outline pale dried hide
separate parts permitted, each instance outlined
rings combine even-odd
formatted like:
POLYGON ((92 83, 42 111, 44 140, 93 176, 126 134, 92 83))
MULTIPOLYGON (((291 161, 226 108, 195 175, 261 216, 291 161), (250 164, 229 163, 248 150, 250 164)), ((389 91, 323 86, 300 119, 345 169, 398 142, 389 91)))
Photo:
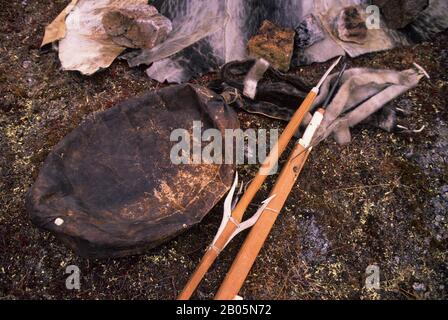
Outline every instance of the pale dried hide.
MULTIPOLYGON (((172 238, 201 221, 230 188, 234 174, 234 165, 220 164, 187 164, 177 165, 172 161, 171 152, 176 142, 171 142, 171 135, 174 129, 185 129, 192 137, 193 121, 202 121, 203 130, 216 129, 224 136, 225 129, 238 129, 239 125, 235 112, 224 103, 220 96, 202 87, 190 85, 180 85, 165 88, 123 102, 106 111, 94 115, 69 134, 54 148, 45 161, 34 184, 30 190, 27 199, 27 208, 33 222, 38 226, 52 232, 82 256, 99 258, 116 257, 142 253, 172 238)), ((201 148, 209 144, 203 141, 201 148)))

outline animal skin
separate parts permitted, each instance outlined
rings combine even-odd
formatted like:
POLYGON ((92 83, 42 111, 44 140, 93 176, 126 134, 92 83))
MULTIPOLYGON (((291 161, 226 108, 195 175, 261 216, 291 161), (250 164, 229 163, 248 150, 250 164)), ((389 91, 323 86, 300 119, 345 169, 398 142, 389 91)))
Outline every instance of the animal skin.
MULTIPOLYGON (((412 69, 400 72, 392 70, 381 70, 362 68, 347 69, 341 79, 341 84, 335 96, 328 106, 321 128, 317 132, 314 143, 318 143, 333 134, 337 142, 341 144, 349 143, 351 139, 350 128, 360 123, 364 122, 389 132, 397 130, 397 117, 396 110, 387 104, 400 95, 416 86, 423 76, 421 72, 412 69)), ((284 75, 270 67, 258 83, 256 90, 255 100, 243 96, 243 79, 255 64, 253 60, 239 62, 232 62, 225 65, 221 72, 221 79, 210 83, 209 88, 221 94, 226 103, 241 110, 279 120, 290 121, 298 105, 303 99, 310 88, 299 77, 292 75, 284 75)), ((333 73, 323 84, 320 92, 311 109, 315 110, 323 105, 328 96, 330 88, 336 79, 337 73, 333 73)), ((306 126, 311 118, 309 114, 302 125, 306 126)))

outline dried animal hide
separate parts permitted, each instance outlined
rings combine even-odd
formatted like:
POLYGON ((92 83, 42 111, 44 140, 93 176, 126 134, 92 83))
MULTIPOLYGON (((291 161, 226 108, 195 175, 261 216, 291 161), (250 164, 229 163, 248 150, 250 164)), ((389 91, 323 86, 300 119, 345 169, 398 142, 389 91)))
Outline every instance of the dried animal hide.
POLYGON ((420 13, 414 21, 401 30, 406 36, 409 39, 414 43, 430 40, 432 36, 444 30, 448 29, 448 1, 444 0, 429 0, 429 5, 424 11, 420 13))
POLYGON ((147 4, 147 0, 100 0, 96 1, 86 0, 77 0, 72 2, 46 29, 42 46, 59 40, 59 58, 64 70, 79 71, 86 75, 90 75, 103 68, 107 68, 125 49, 127 43, 132 47, 139 45, 148 46, 151 42, 155 45, 161 42, 171 29, 171 25, 169 20, 157 14, 157 10, 147 4), (128 23, 129 32, 120 33, 119 28, 112 23, 114 19, 106 19, 108 29, 103 26, 103 18, 112 12, 126 12, 127 20, 123 21, 128 23), (153 38, 144 41, 141 39, 150 35, 153 38), (134 17, 133 24, 128 20, 134 17), (154 15, 146 17, 149 13, 154 15))
POLYGON ((353 57, 370 52, 386 50, 399 46, 412 44, 417 40, 425 39, 448 28, 448 2, 444 0, 430 0, 427 8, 417 16, 415 20, 407 26, 405 30, 391 30, 383 23, 379 30, 367 30, 366 38, 360 43, 343 41, 338 37, 334 23, 344 8, 357 5, 365 7, 370 1, 366 0, 199 0, 156 0, 152 3, 162 14, 173 20, 174 30, 169 36, 167 41, 150 50, 145 50, 137 55, 127 56, 131 66, 154 63, 147 72, 150 77, 160 81, 181 82, 215 69, 228 62, 247 58, 246 45, 248 40, 255 35, 262 22, 268 20, 284 28, 299 28, 304 41, 299 41, 294 61, 300 65, 326 61, 336 56, 347 54, 353 57), (309 21, 300 27, 299 24, 311 15, 315 16, 316 21, 309 21), (303 30, 311 25, 312 31, 303 30), (187 36, 191 33, 192 37, 187 36))
POLYGON ((217 69, 227 62, 244 59, 247 55, 246 48, 248 39, 255 35, 264 20, 269 20, 284 27, 295 28, 302 18, 302 12, 308 12, 308 9, 304 10, 303 6, 309 7, 313 5, 311 0, 306 3, 300 0, 199 0, 155 0, 152 4, 164 15, 171 19, 173 23, 173 31, 165 42, 152 50, 145 50, 137 56, 128 56, 130 66, 136 66, 141 64, 152 65, 147 72, 150 77, 158 81, 183 82, 209 71, 217 69))
POLYGON ((339 55, 343 55, 347 54, 352 57, 356 57, 368 53, 389 50, 398 46, 409 45, 409 41, 402 35, 396 31, 388 29, 381 19, 380 29, 367 29, 365 22, 368 18, 366 8, 369 3, 367 0, 333 0, 331 1, 319 0, 315 2, 315 11, 323 27, 324 32, 326 36, 324 41, 319 42, 312 46, 303 50, 298 50, 298 56, 296 61, 300 65, 326 61, 339 55))
MULTIPOLYGON (((351 139, 350 132, 351 128, 364 121, 389 132, 396 129, 397 121, 396 111, 387 104, 405 92, 415 87, 423 76, 421 73, 412 69, 400 72, 391 70, 378 70, 362 68, 354 68, 346 71, 341 80, 341 84, 335 96, 328 107, 322 124, 316 135, 313 144, 317 144, 333 134, 338 143, 343 144, 349 143, 351 139)), ((227 64, 222 68, 221 79, 210 83, 209 87, 222 95, 227 103, 237 108, 250 113, 260 114, 275 119, 289 121, 300 103, 311 88, 296 76, 284 75, 271 68, 258 80, 255 99, 244 97, 244 79, 249 75, 254 67, 254 60, 249 60, 242 62, 234 62, 227 64)), ((321 106, 327 98, 330 89, 337 76, 336 72, 325 81, 317 98, 312 107, 312 111, 321 106)), ((306 126, 312 117, 309 113, 302 126, 306 126)))
POLYGON ((203 87, 188 85, 167 87, 124 102, 87 120, 62 140, 49 155, 41 169, 38 178, 27 195, 27 207, 33 222, 38 226, 52 232, 82 256, 98 258, 117 257, 142 253, 170 239, 201 221, 229 189, 234 178, 234 165, 221 164, 195 164, 175 165, 171 159, 171 149, 177 142, 171 142, 171 135, 174 129, 186 129, 192 138, 193 121, 201 121, 204 130, 217 129, 224 135, 225 129, 238 129, 239 125, 235 112, 226 105, 219 96, 203 87))
POLYGON ((72 0, 70 4, 58 15, 56 19, 45 28, 45 32, 43 40, 40 47, 42 47, 60 40, 65 37, 66 33, 66 26, 65 21, 67 16, 75 7, 79 0, 72 0))
MULTIPOLYGON (((406 70, 401 72, 390 70, 377 70, 361 68, 354 68, 346 71, 341 80, 341 85, 337 93, 328 107, 324 119, 313 140, 313 145, 315 145, 332 135, 339 144, 348 144, 351 140, 350 128, 366 120, 376 120, 375 123, 384 129, 392 130, 395 123, 395 116, 394 111, 390 109, 386 109, 382 116, 384 118, 378 123, 378 118, 372 118, 373 115, 379 111, 386 105, 407 91, 417 86, 424 75, 413 69, 406 70)), ((327 79, 322 87, 319 95, 312 107, 317 108, 323 103, 327 96, 332 83, 336 78, 338 74, 334 74, 327 79)))

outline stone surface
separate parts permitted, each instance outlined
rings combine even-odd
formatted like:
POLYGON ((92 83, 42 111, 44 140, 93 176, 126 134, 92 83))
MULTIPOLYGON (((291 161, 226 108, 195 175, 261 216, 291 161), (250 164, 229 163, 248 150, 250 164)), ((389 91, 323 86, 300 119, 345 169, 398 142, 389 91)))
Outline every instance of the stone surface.
POLYGON ((325 35, 319 22, 314 15, 308 15, 297 27, 295 30, 296 32, 295 40, 296 48, 301 49, 308 47, 312 45, 317 42, 324 40, 325 35))
POLYGON ((337 19, 335 26, 337 35, 342 41, 351 42, 362 44, 365 43, 367 36, 367 29, 365 21, 360 11, 360 7, 356 6, 351 6, 343 9, 337 19))
POLYGON ((382 14, 386 20, 388 27, 394 29, 398 29, 406 27, 410 23, 418 16, 418 14, 428 6, 429 2, 428 0, 373 0, 373 4, 379 6, 382 14))
POLYGON ((255 58, 264 58, 275 68, 286 73, 289 70, 293 53, 295 32, 291 29, 284 29, 267 20, 265 20, 259 30, 258 34, 250 39, 248 43, 248 47, 249 55, 255 58))
POLYGON ((148 6, 143 10, 135 10, 123 9, 111 11, 105 14, 102 20, 103 25, 107 33, 116 44, 130 48, 141 48, 150 49, 164 41, 172 29, 171 21, 167 18, 159 14, 157 10, 152 6, 148 6))

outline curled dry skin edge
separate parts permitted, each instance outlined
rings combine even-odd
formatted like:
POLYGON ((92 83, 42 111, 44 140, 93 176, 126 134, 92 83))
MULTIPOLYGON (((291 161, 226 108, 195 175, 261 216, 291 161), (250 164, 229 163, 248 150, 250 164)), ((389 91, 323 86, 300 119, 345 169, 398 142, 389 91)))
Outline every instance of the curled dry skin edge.
POLYGON ((55 42, 65 37, 66 33, 66 29, 65 20, 67 16, 74 8, 78 2, 78 0, 72 0, 70 4, 58 15, 56 19, 45 28, 45 32, 43 40, 41 44, 41 48, 48 44, 55 42))

